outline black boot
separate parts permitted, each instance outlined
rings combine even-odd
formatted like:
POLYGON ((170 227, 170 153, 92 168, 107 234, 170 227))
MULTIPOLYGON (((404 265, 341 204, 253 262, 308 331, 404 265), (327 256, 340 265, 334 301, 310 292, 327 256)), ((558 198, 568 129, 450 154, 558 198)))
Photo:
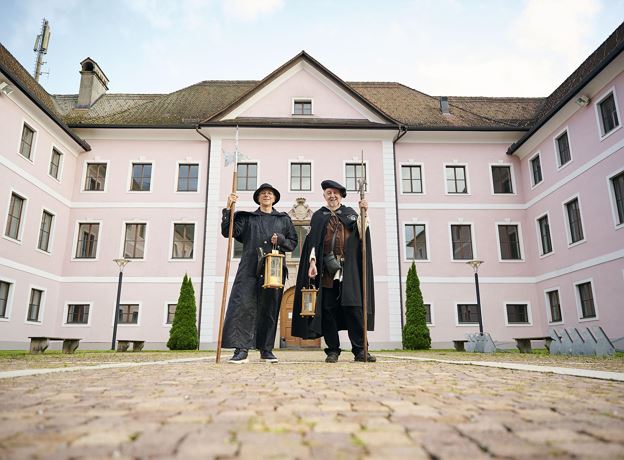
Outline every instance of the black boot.
POLYGON ((234 364, 241 364, 249 362, 248 357, 248 350, 246 349, 241 349, 237 348, 234 353, 233 355, 228 362, 234 364))

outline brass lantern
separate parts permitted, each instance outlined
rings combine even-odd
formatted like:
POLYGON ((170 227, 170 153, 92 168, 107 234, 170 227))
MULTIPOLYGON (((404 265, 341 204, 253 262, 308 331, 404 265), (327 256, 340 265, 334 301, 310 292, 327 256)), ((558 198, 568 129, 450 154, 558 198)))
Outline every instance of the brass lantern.
POLYGON ((286 257, 274 248, 271 253, 266 254, 265 258, 264 281, 263 288, 283 288, 283 274, 283 259, 286 257))
POLYGON ((301 288, 302 297, 300 317, 315 317, 315 312, 316 302, 318 289, 313 286, 309 288, 301 288))

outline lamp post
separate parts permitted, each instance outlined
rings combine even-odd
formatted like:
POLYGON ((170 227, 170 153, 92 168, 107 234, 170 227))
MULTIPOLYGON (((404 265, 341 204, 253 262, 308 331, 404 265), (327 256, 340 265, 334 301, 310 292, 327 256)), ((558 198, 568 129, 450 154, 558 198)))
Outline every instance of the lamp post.
POLYGON ((479 266, 485 261, 479 260, 471 260, 466 263, 472 267, 474 271, 475 285, 476 290, 477 308, 478 317, 479 331, 480 335, 483 336, 483 324, 482 319, 481 306, 479 286, 478 272, 479 266))
POLYGON ((123 276, 123 270, 126 265, 131 261, 122 257, 118 259, 112 259, 117 264, 119 268, 119 272, 117 292, 117 297, 115 310, 114 315, 113 335, 112 337, 111 350, 114 351, 115 349, 115 345, 117 332, 118 320, 118 314, 120 306, 121 289, 123 276))

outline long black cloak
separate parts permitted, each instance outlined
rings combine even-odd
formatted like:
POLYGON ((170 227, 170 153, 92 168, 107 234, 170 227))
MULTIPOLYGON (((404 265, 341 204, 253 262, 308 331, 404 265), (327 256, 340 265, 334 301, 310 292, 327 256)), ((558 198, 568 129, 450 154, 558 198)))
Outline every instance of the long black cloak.
MULTIPOLYGON (((327 225, 332 212, 326 207, 322 207, 313 214, 311 221, 311 229, 302 248, 295 293, 292 322, 292 335, 306 339, 314 339, 322 336, 322 300, 324 288, 320 284, 323 271, 323 246, 327 225), (318 274, 312 283, 319 289, 317 296, 316 313, 313 318, 300 316, 301 308, 301 288, 308 287, 311 281, 308 276, 309 264, 309 258, 312 248, 315 248, 316 262, 318 274)), ((357 225, 357 213, 351 207, 342 206, 336 211, 336 215, 345 227, 352 233, 345 243, 345 260, 342 277, 340 302, 342 307, 357 307, 362 308, 362 244, 357 225)), ((374 315, 375 311, 373 271, 370 232, 368 228, 366 232, 367 294, 367 330, 374 331, 374 315)), ((337 316, 338 330, 347 330, 344 316, 339 308, 337 316)))
MULTIPOLYGON (((278 236, 277 248, 281 254, 295 250, 298 239, 292 220, 287 214, 273 210, 271 214, 265 213, 258 209, 254 212, 240 211, 234 213, 233 237, 243 244, 243 251, 230 295, 223 329, 222 344, 223 348, 272 349, 283 289, 261 288, 264 281, 263 274, 257 275, 258 257, 257 248, 261 247, 266 254, 272 251, 271 237, 275 232, 278 236)), ((224 209, 221 227, 223 236, 228 237, 230 215, 230 211, 224 209)), ((287 270, 284 258, 283 272, 286 279, 287 270)))

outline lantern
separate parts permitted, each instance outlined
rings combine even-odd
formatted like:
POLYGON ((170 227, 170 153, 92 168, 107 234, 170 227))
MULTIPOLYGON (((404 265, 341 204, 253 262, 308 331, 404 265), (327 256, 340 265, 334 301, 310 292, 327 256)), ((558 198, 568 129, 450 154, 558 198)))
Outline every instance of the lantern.
POLYGON ((313 286, 309 288, 301 288, 302 298, 300 317, 315 317, 315 312, 316 302, 318 289, 313 286))
POLYGON ((277 250, 273 249, 271 253, 266 254, 265 258, 264 281, 263 288, 283 288, 282 276, 283 262, 285 255, 281 254, 277 250))

